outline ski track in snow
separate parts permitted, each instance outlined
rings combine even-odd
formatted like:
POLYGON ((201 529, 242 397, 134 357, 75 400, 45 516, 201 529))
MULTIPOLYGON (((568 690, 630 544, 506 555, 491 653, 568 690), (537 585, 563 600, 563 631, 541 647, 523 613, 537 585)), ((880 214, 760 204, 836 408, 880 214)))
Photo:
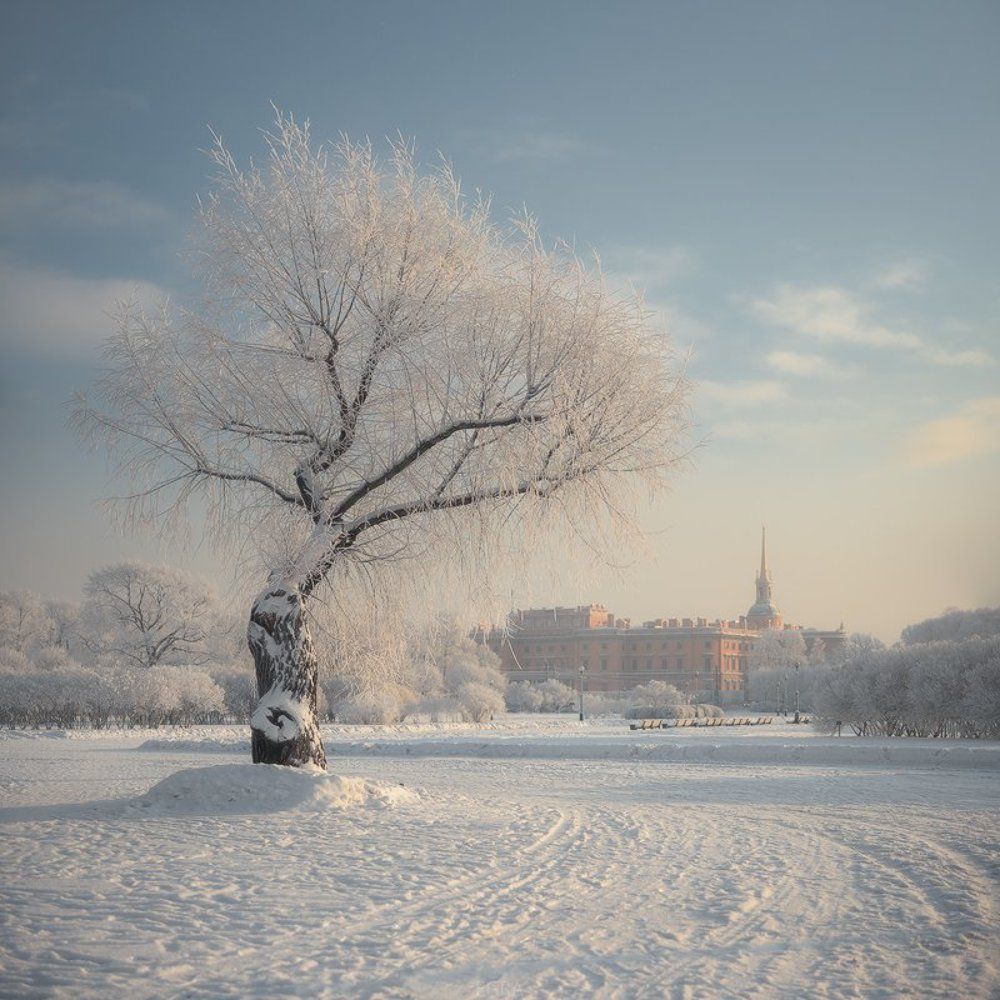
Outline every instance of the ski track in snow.
POLYGON ((396 731, 389 741, 345 741, 331 758, 331 771, 419 788, 419 798, 393 807, 243 815, 220 808, 205 815, 147 815, 125 802, 179 769, 243 760, 235 734, 222 728, 184 737, 181 747, 138 750, 146 736, 5 740, 1 770, 0 995, 23 997, 268 997, 276 995, 378 998, 539 997, 992 997, 1000 988, 996 943, 1000 926, 1000 777, 991 752, 949 768, 938 744, 909 741, 901 766, 896 742, 857 756, 857 765, 822 764, 824 740, 796 730, 739 734, 682 733, 692 760, 656 760, 647 751, 631 755, 621 721, 593 729, 598 748, 566 722, 523 724, 538 753, 516 753, 516 724, 455 739, 443 754, 440 731, 396 731), (754 751, 740 764, 740 740, 754 751), (927 766, 914 767, 923 746, 927 766))

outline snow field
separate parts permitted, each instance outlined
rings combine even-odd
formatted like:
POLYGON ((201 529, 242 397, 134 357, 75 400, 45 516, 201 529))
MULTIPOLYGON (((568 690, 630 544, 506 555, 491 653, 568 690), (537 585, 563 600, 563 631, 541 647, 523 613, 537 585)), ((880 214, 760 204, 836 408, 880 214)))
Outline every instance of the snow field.
POLYGON ((925 754, 923 765, 879 758, 877 741, 856 741, 855 763, 821 763, 819 749, 829 741, 795 730, 711 740, 733 758, 739 746, 756 753, 752 760, 591 756, 620 744, 611 725, 577 726, 564 720, 509 720, 491 729, 424 727, 332 741, 331 778, 305 774, 284 782, 284 812, 258 811, 276 783, 245 764, 236 728, 203 732, 207 753, 190 749, 196 733, 177 734, 175 750, 138 749, 150 734, 100 739, 17 739, 4 742, 0 850, 5 876, 0 886, 2 995, 97 997, 539 997, 593 995, 615 997, 989 997, 1000 987, 997 960, 1000 784, 995 755, 983 752, 975 766, 949 767, 933 741, 913 741, 925 754))

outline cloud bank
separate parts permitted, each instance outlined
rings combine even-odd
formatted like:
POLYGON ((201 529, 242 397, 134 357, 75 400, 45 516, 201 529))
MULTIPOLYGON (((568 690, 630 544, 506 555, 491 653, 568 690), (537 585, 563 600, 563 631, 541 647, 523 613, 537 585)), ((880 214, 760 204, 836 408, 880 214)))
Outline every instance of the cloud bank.
POLYGON ((112 332, 113 324, 110 315, 119 301, 131 301, 147 307, 166 296, 164 291, 153 283, 119 278, 97 279, 82 278, 52 269, 23 267, 0 263, 0 300, 4 305, 0 323, 0 347, 3 351, 44 356, 80 358, 95 353, 98 347, 112 332))

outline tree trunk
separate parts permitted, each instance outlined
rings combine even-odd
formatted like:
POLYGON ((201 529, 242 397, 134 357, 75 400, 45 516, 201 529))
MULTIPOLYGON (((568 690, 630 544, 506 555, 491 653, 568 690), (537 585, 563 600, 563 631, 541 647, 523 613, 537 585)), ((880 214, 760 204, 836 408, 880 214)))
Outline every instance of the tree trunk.
POLYGON ((268 589, 258 596, 252 607, 248 629, 248 643, 255 662, 259 702, 251 718, 252 742, 252 758, 255 763, 267 763, 301 767, 313 764, 325 769, 326 759, 317 724, 317 663, 303 609, 303 598, 298 589, 290 585, 279 585, 268 589))

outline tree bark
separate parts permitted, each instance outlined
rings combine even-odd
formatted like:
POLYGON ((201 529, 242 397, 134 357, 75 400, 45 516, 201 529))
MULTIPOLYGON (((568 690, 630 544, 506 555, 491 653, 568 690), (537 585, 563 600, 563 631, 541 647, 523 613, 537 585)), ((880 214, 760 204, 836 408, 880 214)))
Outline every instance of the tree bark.
POLYGON ((251 719, 252 760, 256 763, 266 763, 300 767, 313 765, 326 769, 326 758, 316 718, 318 666, 304 613, 302 594, 296 586, 279 585, 267 589, 256 598, 252 607, 248 629, 248 645, 254 657, 259 701, 251 719))

